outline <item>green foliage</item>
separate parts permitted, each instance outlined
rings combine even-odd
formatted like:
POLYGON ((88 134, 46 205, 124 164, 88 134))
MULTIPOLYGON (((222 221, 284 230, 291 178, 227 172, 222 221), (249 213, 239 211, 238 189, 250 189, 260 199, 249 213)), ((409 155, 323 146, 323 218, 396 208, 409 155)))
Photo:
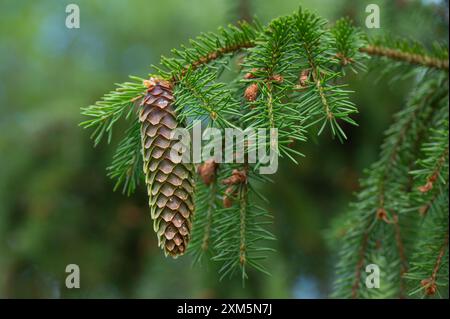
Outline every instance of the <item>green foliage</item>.
POLYGON ((134 191, 142 178, 142 168, 141 143, 140 126, 137 120, 127 131, 125 136, 118 146, 111 165, 107 168, 109 177, 117 180, 113 190, 117 190, 121 185, 123 194, 131 195, 134 191))
MULTIPOLYGON (((257 205, 259 198, 263 197, 257 190, 255 186, 257 182, 267 181, 265 177, 254 172, 249 168, 247 172, 248 176, 248 183, 236 185, 232 197, 233 205, 228 208, 222 208, 215 211, 216 224, 215 237, 213 243, 215 253, 213 260, 223 264, 219 270, 220 278, 231 277, 236 273, 240 273, 243 283, 248 277, 248 272, 249 268, 253 268, 267 274, 269 274, 261 262, 267 258, 267 253, 274 250, 263 243, 276 239, 266 228, 267 225, 272 223, 270 215, 266 209, 257 205)), ((222 176, 230 176, 232 167, 228 167, 221 172, 222 176)), ((222 195, 225 191, 225 187, 222 187, 222 195)))
MULTIPOLYGON (((404 274, 407 270, 409 257, 419 249, 414 239, 417 238, 419 212, 417 202, 422 195, 415 185, 410 173, 421 175, 430 173, 430 167, 435 167, 437 161, 448 162, 448 156, 442 160, 446 147, 445 129, 440 129, 441 137, 436 144, 437 137, 430 137, 434 142, 432 147, 427 143, 423 148, 427 160, 417 160, 418 151, 422 142, 426 139, 429 132, 434 132, 428 127, 442 127, 443 118, 436 118, 436 114, 441 115, 448 106, 448 77, 444 74, 434 74, 431 70, 418 79, 418 84, 405 107, 395 117, 394 123, 386 132, 387 136, 382 146, 380 159, 366 173, 367 177, 361 181, 361 190, 357 195, 357 201, 353 203, 343 223, 338 226, 345 235, 339 239, 342 244, 340 249, 335 286, 335 297, 371 298, 380 297, 390 298, 406 296, 404 274), (366 289, 365 284, 365 266, 372 263, 378 264, 382 272, 380 289, 366 289), (429 169, 413 170, 414 165, 424 166, 426 162, 429 169)), ((445 185, 449 178, 447 172, 446 180, 442 181, 445 185)))
POLYGON ((347 65, 353 72, 357 73, 358 69, 365 70, 365 66, 362 62, 365 58, 364 54, 359 49, 367 45, 367 37, 359 28, 355 27, 349 18, 342 18, 336 21, 331 31, 335 49, 334 56, 339 60, 344 72, 347 65))
POLYGON ((227 59, 234 55, 237 51, 253 45, 253 41, 262 28, 256 20, 255 23, 240 22, 238 26, 230 25, 226 28, 220 28, 217 33, 210 33, 202 34, 195 39, 190 41, 190 47, 181 46, 181 50, 176 49, 172 49, 173 57, 168 58, 163 56, 161 60, 161 66, 153 66, 159 75, 168 79, 180 80, 184 75, 187 70, 191 70, 208 63, 208 67, 216 70, 221 70, 227 59))
POLYGON ((448 298, 448 215, 449 211, 448 196, 448 179, 449 175, 448 166, 448 140, 449 136, 448 115, 448 110, 444 107, 434 115, 433 124, 429 129, 428 136, 421 146, 422 156, 416 163, 415 169, 410 172, 414 177, 414 186, 410 194, 410 202, 413 209, 420 212, 421 218, 415 236, 417 240, 414 244, 414 250, 410 259, 410 269, 405 275, 409 290, 409 295, 416 297, 429 297, 448 298))
MULTIPOLYGON (((296 162, 296 156, 301 155, 296 142, 304 142, 308 133, 315 132, 319 135, 328 127, 332 135, 343 142, 347 137, 342 124, 357 125, 352 116, 358 111, 350 98, 350 91, 344 82, 346 67, 353 71, 363 70, 367 54, 362 52, 367 44, 367 37, 347 19, 340 19, 331 28, 327 21, 308 11, 301 9, 292 15, 275 19, 265 27, 246 23, 221 29, 216 33, 202 34, 187 47, 172 51, 173 57, 162 57, 160 66, 152 67, 157 74, 173 83, 178 121, 188 127, 196 120, 202 121, 205 126, 217 128, 223 133, 226 127, 278 129, 278 153, 296 162), (253 97, 248 96, 248 88, 253 89, 253 97)), ((408 278, 416 278, 422 272, 431 270, 424 264, 420 264, 417 249, 429 244, 411 241, 418 229, 419 217, 411 213, 423 200, 417 189, 416 181, 430 178, 439 166, 439 183, 430 194, 439 195, 448 181, 448 145, 445 149, 444 141, 448 136, 448 122, 439 121, 436 115, 448 106, 447 76, 426 63, 420 67, 410 68, 417 84, 406 105, 397 115, 381 148, 380 158, 367 172, 357 199, 336 234, 342 234, 335 293, 338 297, 405 297, 405 272, 409 269, 408 278), (382 269, 382 288, 369 290, 364 287, 364 266, 369 263, 377 263, 382 269), (413 268, 408 268, 409 256, 417 256, 413 268), (417 160, 422 147, 424 159, 417 160), (429 130, 429 125, 437 125, 437 130, 429 130)), ((268 181, 257 173, 258 165, 222 163, 216 180, 208 187, 197 181, 196 215, 193 227, 192 242, 189 251, 197 262, 207 258, 220 263, 220 278, 240 273, 243 280, 247 278, 247 270, 252 267, 266 273, 262 260, 267 257, 268 248, 263 243, 274 238, 267 228, 269 213, 257 204, 260 195, 255 185, 268 181), (221 199, 227 188, 222 183, 235 169, 246 170, 248 178, 246 182, 235 185, 233 205, 222 209, 221 199)), ((83 109, 81 113, 92 118, 80 124, 86 128, 95 128, 92 137, 97 145, 105 134, 111 139, 113 125, 122 117, 128 117, 134 113, 133 103, 146 91, 142 79, 134 78, 135 82, 126 82, 94 105, 83 109)), ((139 129, 134 124, 119 145, 108 175, 117 180, 115 188, 122 186, 125 193, 132 194, 140 178, 139 129)), ((390 46, 416 61, 448 58, 445 48, 440 47, 431 55, 417 45, 386 40, 371 40, 370 45, 390 46)), ((397 55, 395 63, 383 61, 387 65, 405 65, 397 55)), ((437 202, 430 211, 440 210, 437 202)))
POLYGON ((439 188, 445 186, 447 184, 449 171, 447 158, 448 158, 449 147, 448 145, 449 133, 448 114, 444 108, 442 111, 437 113, 434 123, 436 123, 436 127, 430 127, 429 131, 429 140, 425 141, 421 149, 423 154, 424 158, 417 161, 417 169, 411 172, 417 181, 424 183, 421 185, 424 185, 432 180, 433 188, 439 188))
POLYGON ((448 61, 448 48, 442 43, 434 42, 431 48, 426 47, 417 41, 409 39, 395 37, 390 35, 381 36, 368 38, 368 44, 378 49, 380 54, 374 54, 380 57, 371 64, 371 70, 379 74, 379 78, 387 79, 393 85, 399 81, 414 81, 414 77, 424 71, 428 66, 413 62, 416 58, 423 63, 432 63, 440 65, 444 61, 448 61), (398 57, 402 54, 402 58, 398 57))
POLYGON ((218 220, 217 219, 216 212, 221 205, 220 200, 220 196, 218 190, 217 179, 209 186, 205 185, 202 181, 197 180, 196 184, 197 186, 196 190, 195 205, 197 212, 194 221, 192 240, 190 244, 189 251, 194 257, 194 262, 195 264, 204 262, 215 254, 213 246, 216 240, 218 220))
POLYGON ((113 125, 123 116, 127 118, 133 113, 133 108, 134 100, 142 94, 145 89, 143 83, 143 79, 132 76, 131 78, 134 82, 125 82, 121 84, 117 84, 118 88, 115 90, 108 93, 99 101, 95 104, 81 109, 84 116, 90 117, 90 119, 79 124, 84 128, 94 128, 91 138, 94 140, 94 145, 98 145, 106 133, 108 144, 111 141, 113 129, 113 125))
MULTIPOLYGON (((431 58, 444 60, 448 60, 448 49, 443 43, 435 42, 432 45, 430 49, 426 47, 421 43, 415 40, 395 37, 391 35, 385 35, 383 36, 373 37, 368 39, 369 44, 376 46, 384 47, 413 55, 424 56, 431 58)), ((389 61, 390 66, 394 61, 389 61)), ((402 63, 399 60, 398 63, 402 63)), ((384 58, 385 62, 387 60, 384 58)))
POLYGON ((300 72, 297 62, 297 57, 293 54, 294 46, 291 26, 287 17, 274 20, 256 42, 256 46, 250 49, 243 65, 243 73, 251 75, 249 79, 241 80, 246 85, 258 85, 258 95, 255 101, 246 101, 244 108, 248 111, 243 115, 241 124, 245 127, 258 129, 263 128, 269 129, 278 128, 278 146, 281 155, 285 155, 294 160, 292 155, 302 155, 289 145, 296 141, 305 141, 304 130, 304 117, 301 111, 289 97, 292 93, 300 72))
MULTIPOLYGON (((318 132, 319 135, 328 124, 331 129, 333 136, 337 136, 340 141, 346 138, 345 134, 338 121, 344 121, 354 125, 357 123, 349 116, 356 112, 356 108, 348 98, 349 91, 345 89, 346 85, 337 83, 338 78, 342 77, 343 74, 339 71, 333 71, 340 62, 333 53, 344 47, 351 47, 348 43, 352 38, 339 37, 339 41, 333 41, 333 35, 340 33, 348 32, 348 25, 341 23, 337 24, 332 32, 325 29, 327 21, 307 11, 300 9, 298 13, 293 16, 293 22, 294 36, 297 46, 297 51, 300 59, 299 63, 301 70, 306 70, 309 75, 306 83, 307 87, 306 92, 301 92, 298 97, 299 101, 298 107, 310 117, 313 123, 320 122, 321 126, 318 132)), ((355 45, 360 45, 363 41, 359 41, 352 44, 355 45)))
POLYGON ((409 285, 409 295, 416 297, 429 297, 448 298, 449 271, 448 240, 448 214, 449 210, 448 193, 448 185, 429 205, 427 209, 427 215, 420 226, 417 238, 418 238, 414 252, 411 257, 410 262, 410 270, 405 275, 409 285), (436 289, 435 293, 431 295, 425 290, 435 284, 436 289))
POLYGON ((189 70, 176 86, 174 93, 177 98, 176 105, 177 103, 178 118, 185 123, 193 122, 194 120, 207 121, 208 126, 222 128, 234 126, 230 121, 230 117, 239 116, 239 104, 231 94, 225 83, 216 82, 217 75, 206 68, 198 70, 189 70))

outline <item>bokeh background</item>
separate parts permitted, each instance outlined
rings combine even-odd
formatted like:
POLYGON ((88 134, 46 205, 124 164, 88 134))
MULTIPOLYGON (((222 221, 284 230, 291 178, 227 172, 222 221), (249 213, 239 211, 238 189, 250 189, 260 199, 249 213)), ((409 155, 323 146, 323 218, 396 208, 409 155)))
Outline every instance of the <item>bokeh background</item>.
POLYGON ((0 4, 0 298, 218 298, 222 297, 325 298, 330 294, 335 257, 332 243, 327 243, 330 226, 346 209, 364 168, 376 159, 383 132, 405 99, 410 83, 398 81, 396 77, 380 77, 377 70, 349 78, 350 88, 356 91, 352 98, 361 111, 357 117, 360 127, 346 127, 350 140, 342 145, 325 135, 302 146, 302 150, 307 156, 298 166, 283 162, 273 184, 265 185, 263 191, 271 200, 270 209, 275 218, 272 228, 278 239, 274 245, 277 251, 271 254, 266 264, 273 276, 250 272, 250 278, 244 289, 239 278, 219 282, 215 263, 192 267, 190 256, 174 260, 164 257, 157 245, 150 218, 144 185, 130 198, 112 190, 114 182, 106 177, 105 167, 110 163, 118 136, 113 139, 112 145, 103 145, 93 148, 88 133, 77 126, 81 119, 78 108, 92 104, 115 83, 125 81, 130 74, 145 77, 160 57, 201 32, 214 31, 220 26, 256 15, 264 24, 277 16, 291 13, 301 5, 333 21, 344 15, 352 17, 357 25, 364 26, 365 8, 371 2, 381 7, 381 30, 367 30, 369 34, 388 33, 417 39, 429 45, 434 40, 448 39, 448 1, 367 0, 204 0, 124 1, 120 0, 38 1, 2 0, 0 4), (81 267, 81 288, 69 290, 65 286, 65 266, 72 262, 81 267), (67 29, 65 8, 68 3, 77 3, 81 11, 81 29, 67 29))

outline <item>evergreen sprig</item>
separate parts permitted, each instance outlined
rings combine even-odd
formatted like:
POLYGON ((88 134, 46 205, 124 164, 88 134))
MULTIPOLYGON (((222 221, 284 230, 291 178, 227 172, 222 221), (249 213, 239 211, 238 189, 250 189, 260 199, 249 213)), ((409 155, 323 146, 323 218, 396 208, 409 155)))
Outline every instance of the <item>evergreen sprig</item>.
POLYGON ((180 121, 192 123, 195 120, 204 121, 211 127, 222 128, 234 126, 229 117, 235 117, 240 115, 239 110, 239 104, 231 94, 226 84, 216 81, 217 75, 206 68, 197 70, 189 70, 176 86, 175 91, 178 115, 180 121))
POLYGON ((386 138, 382 146, 380 159, 366 172, 367 177, 360 182, 362 190, 358 193, 356 202, 352 206, 342 227, 342 231, 346 234, 340 239, 342 244, 337 270, 337 278, 335 282, 335 296, 340 297, 367 298, 384 297, 390 298, 406 296, 404 275, 408 270, 408 257, 414 249, 414 242, 404 242, 404 237, 413 238, 415 236, 405 236, 405 232, 411 232, 410 227, 417 228, 418 213, 411 215, 411 205, 416 207, 414 197, 417 193, 411 194, 413 183, 410 172, 413 165, 418 162, 418 149, 429 131, 428 125, 438 124, 433 120, 435 113, 447 107, 448 103, 447 79, 445 75, 436 76, 428 79, 424 73, 405 108, 398 113, 392 126, 388 129, 386 138), (368 289, 365 285, 365 266, 374 263, 380 267, 382 280, 380 289, 368 289))
POLYGON ((430 50, 420 43, 411 39, 404 39, 391 36, 383 36, 377 37, 369 38, 369 45, 363 48, 362 51, 369 54, 383 57, 383 59, 391 59, 391 61, 396 61, 400 64, 408 63, 413 65, 439 69, 448 69, 448 48, 440 43, 435 42, 430 50))
POLYGON ((126 135, 120 143, 119 143, 111 165, 107 167, 109 177, 116 180, 114 191, 121 187, 122 187, 122 193, 126 194, 129 196, 135 191, 137 186, 142 178, 142 157, 140 148, 141 144, 140 126, 138 121, 127 130, 126 135))
POLYGON ((430 203, 430 207, 427 210, 427 215, 420 226, 420 230, 417 237, 418 238, 414 252, 411 258, 409 271, 405 275, 409 285, 409 295, 413 297, 429 297, 448 298, 449 269, 448 240, 448 215, 449 211, 448 192, 448 186, 430 203))
MULTIPOLYGON (((214 245, 214 249, 216 253, 212 260, 222 263, 222 265, 219 271, 221 280, 226 277, 231 277, 237 273, 242 277, 243 284, 248 277, 249 268, 253 268, 267 274, 268 272, 263 265, 262 261, 267 258, 267 252, 273 251, 273 249, 262 244, 275 239, 272 233, 266 229, 267 224, 271 224, 271 216, 266 209, 257 205, 258 198, 264 198, 258 191, 255 183, 266 179, 262 176, 253 172, 253 169, 244 167, 247 173, 247 181, 236 185, 234 191, 231 195, 233 203, 232 207, 225 207, 216 211, 217 218, 214 245)), ((222 170, 222 177, 230 176, 233 168, 230 167, 222 170)), ((222 186, 223 193, 225 193, 224 187, 222 186)))
POLYGON ((431 127, 429 140, 424 143, 422 147, 424 158, 417 161, 418 169, 411 171, 415 178, 423 184, 418 188, 421 193, 426 193, 433 189, 445 186, 448 182, 448 165, 449 147, 448 143, 449 135, 448 112, 440 112, 436 128, 431 127))
POLYGON ((253 46, 253 42, 255 38, 261 30, 260 23, 256 20, 251 24, 244 21, 234 25, 230 25, 226 28, 219 28, 218 33, 210 33, 202 34, 195 39, 190 41, 190 47, 182 46, 180 50, 176 49, 172 50, 173 57, 161 57, 161 66, 152 66, 159 75, 175 82, 183 78, 188 71, 197 69, 206 65, 211 68, 218 69, 224 64, 224 60, 236 54, 236 52, 253 46))
POLYGON ((143 95, 145 88, 143 83, 144 79, 133 76, 129 77, 134 81, 117 84, 118 88, 104 95, 101 100, 90 106, 81 108, 81 114, 90 118, 91 119, 81 122, 80 125, 84 128, 93 128, 94 130, 90 137, 94 140, 94 145, 98 145, 104 136, 107 135, 107 140, 110 144, 112 137, 113 127, 116 122, 125 115, 126 118, 130 117, 134 110, 133 109, 134 102, 143 95))
POLYGON ((194 221, 193 230, 192 241, 190 245, 189 251, 194 257, 194 264, 200 263, 213 257, 215 253, 213 245, 217 239, 217 228, 218 224, 217 215, 217 210, 221 207, 219 191, 217 180, 214 180, 210 185, 206 185, 201 181, 197 181, 196 198, 196 216, 194 221))
POLYGON ((245 101, 245 113, 242 118, 242 126, 257 129, 263 128, 270 129, 278 129, 278 146, 281 156, 285 155, 294 160, 293 155, 303 155, 290 146, 295 141, 301 142, 306 140, 303 126, 304 118, 301 111, 297 107, 289 98, 299 74, 297 59, 294 55, 293 31, 287 18, 274 20, 263 34, 256 41, 256 46, 248 51, 247 57, 242 66, 246 78, 242 81, 248 88, 252 85, 257 85, 257 96, 255 100, 245 101))
POLYGON ((355 74, 360 70, 365 70, 366 68, 364 63, 362 62, 366 60, 365 54, 361 52, 361 48, 367 47, 367 38, 360 28, 355 27, 350 18, 341 18, 335 22, 334 26, 331 28, 331 32, 335 50, 334 55, 338 60, 342 67, 342 72, 345 72, 345 67, 349 67, 355 74))
POLYGON ((299 57, 301 70, 305 71, 308 75, 305 82, 307 91, 299 95, 298 107, 310 117, 313 119, 312 124, 321 122, 321 126, 318 132, 319 135, 329 124, 333 136, 337 136, 340 141, 347 138, 338 120, 341 120, 356 125, 354 120, 350 116, 357 111, 354 105, 349 99, 349 95, 350 91, 346 89, 346 85, 336 83, 337 79, 344 75, 339 71, 333 71, 340 62, 336 59, 335 52, 341 48, 349 47, 349 44, 345 44, 345 39, 341 36, 339 42, 333 41, 333 34, 344 33, 347 26, 341 23, 336 26, 333 33, 325 28, 327 21, 308 11, 300 9, 298 13, 293 16, 293 22, 294 34, 297 45, 297 53, 299 57))
POLYGON ((410 195, 411 213, 419 212, 420 218, 415 235, 418 241, 414 243, 414 252, 411 257, 411 267, 405 275, 408 285, 410 297, 448 297, 448 180, 449 176, 448 167, 448 136, 449 132, 448 119, 448 109, 442 109, 435 114, 434 124, 429 130, 429 135, 422 145, 422 158, 416 161, 416 169, 410 172, 416 181, 410 195))

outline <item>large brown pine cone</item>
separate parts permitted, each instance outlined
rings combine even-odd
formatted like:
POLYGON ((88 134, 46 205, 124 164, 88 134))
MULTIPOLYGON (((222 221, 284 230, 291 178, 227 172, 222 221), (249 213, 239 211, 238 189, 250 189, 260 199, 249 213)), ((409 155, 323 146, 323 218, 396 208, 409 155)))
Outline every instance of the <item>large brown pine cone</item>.
POLYGON ((174 100, 171 83, 160 79, 152 78, 144 83, 148 88, 147 93, 142 101, 139 117, 141 124, 142 150, 144 163, 144 171, 148 192, 151 214, 154 224, 154 229, 157 234, 159 246, 164 250, 165 254, 174 257, 181 255, 185 252, 190 238, 194 209, 193 200, 194 187, 193 174, 193 165, 189 163, 179 163, 171 159, 170 154, 173 145, 179 141, 170 139, 172 131, 177 128, 178 124, 173 105, 174 100))

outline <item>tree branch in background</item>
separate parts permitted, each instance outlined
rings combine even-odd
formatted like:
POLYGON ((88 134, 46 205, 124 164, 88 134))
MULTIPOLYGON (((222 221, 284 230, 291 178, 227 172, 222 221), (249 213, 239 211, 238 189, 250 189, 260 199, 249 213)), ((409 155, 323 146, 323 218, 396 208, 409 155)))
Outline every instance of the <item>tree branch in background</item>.
POLYGON ((360 51, 368 54, 374 56, 386 57, 387 58, 412 64, 433 68, 445 70, 449 70, 449 64, 448 60, 443 60, 435 58, 425 55, 414 54, 386 47, 370 45, 360 49, 360 51))

